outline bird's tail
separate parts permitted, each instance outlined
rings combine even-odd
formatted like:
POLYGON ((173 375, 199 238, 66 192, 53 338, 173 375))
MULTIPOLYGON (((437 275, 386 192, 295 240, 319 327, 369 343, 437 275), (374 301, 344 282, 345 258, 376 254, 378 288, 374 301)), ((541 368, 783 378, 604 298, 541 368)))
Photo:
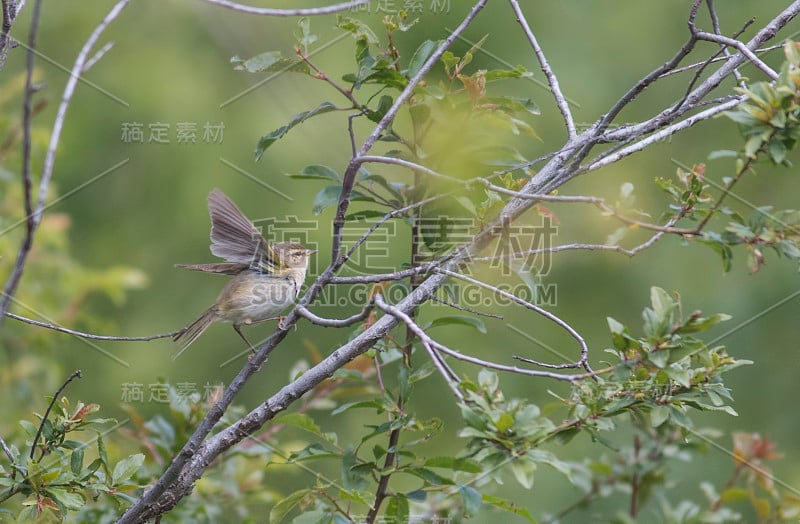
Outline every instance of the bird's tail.
POLYGON ((173 341, 179 343, 180 347, 178 353, 173 357, 173 361, 206 330, 214 321, 218 320, 218 312, 216 306, 213 306, 207 310, 196 320, 182 329, 173 337, 173 341))

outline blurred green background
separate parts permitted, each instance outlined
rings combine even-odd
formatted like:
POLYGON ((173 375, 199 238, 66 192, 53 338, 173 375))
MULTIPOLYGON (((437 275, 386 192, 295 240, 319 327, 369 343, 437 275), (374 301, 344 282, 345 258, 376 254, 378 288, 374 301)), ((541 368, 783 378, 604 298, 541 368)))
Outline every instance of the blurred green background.
MULTIPOLYGON (((65 194, 122 161, 126 163, 47 210, 69 216, 70 254, 88 268, 133 267, 147 277, 147 287, 130 292, 122 304, 95 293, 78 305, 97 318, 96 330, 109 334, 142 335, 173 331, 193 320, 214 301, 224 278, 173 269, 173 264, 210 261, 206 196, 213 187, 220 187, 254 220, 291 217, 317 222, 308 239, 320 250, 311 270, 312 278, 329 260, 332 208, 315 217, 310 208, 319 184, 284 177, 310 164, 324 164, 342 172, 350 153, 345 115, 331 112, 293 130, 255 163, 253 151, 258 138, 326 99, 342 105, 340 96, 321 82, 299 75, 250 74, 233 70, 230 59, 278 49, 290 57, 298 29, 295 20, 248 16, 192 0, 132 3, 100 39, 115 45, 87 74, 70 107, 53 177, 58 194, 65 194), (135 122, 143 125, 144 143, 126 143, 122 128, 135 122), (149 143, 150 125, 168 124, 168 144, 149 143), (179 143, 176 133, 182 123, 196 124, 196 143, 179 143), (203 140, 204 124, 225 126, 221 143, 203 140)), ((769 252, 764 270, 749 275, 742 250, 737 251, 732 272, 724 274, 719 258, 710 250, 667 238, 632 259, 613 253, 573 252, 555 255, 546 282, 558 285, 554 312, 583 334, 597 363, 609 342, 606 315, 637 327, 652 284, 681 294, 686 312, 697 309, 734 315, 714 335, 739 327, 720 341, 734 357, 756 362, 728 376, 739 418, 704 414, 697 425, 762 433, 776 441, 785 458, 772 464, 777 477, 792 486, 800 486, 800 420, 793 408, 800 362, 800 297, 775 306, 800 289, 797 267, 769 252)), ((525 10, 579 122, 590 124, 642 76, 667 60, 686 39, 688 2, 529 2, 525 10)), ((126 417, 120 406, 125 384, 190 383, 202 391, 205 384, 227 383, 242 366, 242 359, 221 366, 242 348, 230 327, 214 326, 174 363, 171 342, 88 344, 65 335, 46 333, 47 343, 26 351, 44 351, 66 371, 81 368, 85 378, 69 387, 70 398, 101 403, 105 416, 126 417)), ((678 164, 707 163, 706 175, 717 181, 733 173, 732 159, 706 160, 712 150, 737 148, 742 143, 734 124, 725 118, 704 123, 611 167, 578 179, 560 189, 563 194, 592 194, 616 200, 622 182, 634 183, 637 207, 658 216, 665 202, 652 179, 672 176, 678 164)), ((543 114, 530 122, 543 140, 520 144, 530 159, 561 146, 564 130, 528 44, 505 3, 493 1, 465 36, 473 42, 490 35, 471 68, 499 68, 498 58, 535 72, 534 79, 505 83, 498 89, 534 99, 543 114)), ((45 2, 39 38, 38 76, 49 104, 34 124, 49 130, 68 70, 84 40, 114 2, 97 1, 77 3, 45 2)), ((477 339, 474 332, 458 329, 438 332, 442 341, 481 357, 507 362, 513 353, 541 359, 549 356, 517 329, 567 354, 574 349, 568 338, 551 324, 516 308, 504 307, 504 320, 486 320, 491 335, 477 339)), ((311 360, 310 347, 325 355, 341 342, 344 334, 300 323, 238 400, 249 408, 277 390, 300 360, 311 360)), ((760 166, 737 187, 743 201, 728 203, 747 213, 752 206, 797 207, 797 170, 760 166)), ((541 469, 532 492, 524 491, 511 479, 497 491, 528 506, 534 514, 567 506, 577 495, 561 475, 541 469)), ((589 208, 552 206, 560 221, 556 242, 603 242, 620 224, 589 208)), ((331 16, 312 19, 312 29, 326 46, 313 60, 334 79, 353 69, 353 39, 341 37, 331 16)), ((397 38, 400 47, 413 51, 422 40, 443 38, 462 19, 468 4, 454 1, 447 11, 434 10, 426 1, 418 26, 397 38)), ((673 479, 686 494, 696 493, 698 477, 722 484, 734 467, 729 456, 712 449, 701 463, 675 464, 673 479)), ((717 5, 725 34, 732 34, 754 15, 758 27, 785 6, 785 1, 741 0, 717 5)), ((618 123, 645 119, 684 92, 688 76, 678 75, 644 94, 622 114, 618 123)), ((544 405, 552 400, 547 391, 564 392, 563 384, 503 375, 507 396, 524 396, 544 405)), ((434 402, 420 406, 422 416, 440 416, 455 430, 461 421, 453 403, 434 402)), ((405 225, 397 224, 398 238, 384 264, 397 268, 408 258, 405 225)), ((581 439, 556 452, 574 459, 611 451, 581 439)), ((361 421, 351 415, 321 419, 343 437, 358 434, 361 421)), ((0 75, 0 87, 23 73, 25 54, 14 50, 0 75)), ((54 370, 49 383, 17 395, 43 399, 63 377, 54 370)), ((286 468, 282 481, 300 486, 313 480, 310 474, 286 468)), ((419 394, 448 399, 440 380, 428 380, 419 394)), ((24 41, 31 15, 27 7, 14 27, 14 36, 24 41)), ((358 308, 357 304, 345 308, 321 307, 319 313, 336 317, 358 308)), ((265 325, 246 329, 253 339, 268 336, 272 327, 265 325)), ((157 413, 166 406, 146 400, 138 406, 144 413, 157 413)), ((370 12, 352 13, 380 25, 375 1, 370 12)), ((432 441, 432 449, 448 450, 448 437, 432 441)), ((765 57, 772 66, 781 63, 780 50, 765 57)), ((43 315, 63 319, 64 311, 42 309, 43 315)), ((423 319, 442 314, 441 307, 422 311, 423 319)), ((2 329, 33 330, 7 320, 2 329)), ((754 67, 744 67, 743 74, 761 79, 754 67)), ((461 41, 454 49, 462 54, 471 44, 461 41)), ((800 28, 796 21, 776 42, 800 28)), ((632 235, 622 241, 630 247, 641 236, 632 235)), ((39 285, 24 277, 20 289, 39 285)), ((362 124, 356 128, 362 140, 369 128, 362 124)), ((0 421, 4 435, 14 418, 0 421)))

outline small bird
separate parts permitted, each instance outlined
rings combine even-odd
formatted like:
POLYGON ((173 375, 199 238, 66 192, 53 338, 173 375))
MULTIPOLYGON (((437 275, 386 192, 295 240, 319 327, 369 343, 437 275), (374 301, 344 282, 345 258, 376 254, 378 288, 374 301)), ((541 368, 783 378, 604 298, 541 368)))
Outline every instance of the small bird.
POLYGON ((296 300, 306 276, 310 255, 316 252, 294 242, 281 242, 270 245, 254 225, 221 190, 215 189, 209 194, 208 205, 211 223, 211 253, 227 261, 222 263, 194 264, 180 264, 175 267, 233 276, 220 293, 215 303, 196 320, 177 333, 172 340, 181 343, 181 353, 215 321, 231 322, 236 332, 247 344, 251 351, 255 352, 252 345, 240 330, 241 325, 276 319, 279 314, 296 300))

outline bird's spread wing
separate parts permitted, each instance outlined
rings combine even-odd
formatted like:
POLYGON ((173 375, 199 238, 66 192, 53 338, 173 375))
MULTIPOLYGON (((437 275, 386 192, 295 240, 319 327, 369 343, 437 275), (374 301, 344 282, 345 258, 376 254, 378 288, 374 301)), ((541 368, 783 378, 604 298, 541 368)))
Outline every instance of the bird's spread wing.
POLYGON ((219 274, 234 275, 238 274, 242 271, 251 267, 247 264, 227 262, 228 263, 186 264, 176 264, 176 267, 186 269, 219 274))
POLYGON ((208 205, 211 222, 211 244, 210 249, 213 254, 229 262, 237 264, 245 264, 252 268, 267 272, 272 272, 277 269, 276 257, 270 245, 255 226, 221 190, 215 188, 208 197, 208 205))

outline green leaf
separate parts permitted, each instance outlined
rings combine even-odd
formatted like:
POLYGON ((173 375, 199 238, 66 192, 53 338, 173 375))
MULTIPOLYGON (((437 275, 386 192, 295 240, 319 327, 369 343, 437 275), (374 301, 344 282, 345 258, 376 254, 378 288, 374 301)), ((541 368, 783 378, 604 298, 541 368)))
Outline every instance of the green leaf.
POLYGON ((341 181, 341 178, 335 170, 327 166, 321 165, 310 165, 305 167, 298 173, 287 173, 287 177, 294 179, 313 179, 322 180, 341 181))
POLYGON ((286 124, 268 134, 264 135, 259 139, 255 152, 255 160, 259 161, 267 148, 268 148, 278 140, 282 138, 294 127, 310 118, 320 114, 328 113, 337 109, 333 103, 326 101, 311 110, 294 115, 290 121, 286 124))
POLYGON ((650 419, 651 427, 655 428, 660 426, 669 419, 670 414, 670 410, 668 406, 664 405, 657 405, 651 409, 650 414, 650 419))
POLYGON ((275 504, 271 510, 269 516, 269 520, 270 524, 279 524, 292 509, 305 497, 313 494, 313 490, 309 489, 302 489, 292 493, 275 504))
POLYGON ((383 176, 371 174, 365 170, 360 169, 358 179, 359 183, 367 182, 376 184, 382 187, 400 202, 402 201, 403 197, 396 187, 399 184, 391 184, 383 176))
POLYGON ((427 468, 413 468, 406 470, 407 473, 412 474, 422 479, 427 483, 434 486, 447 485, 453 485, 455 484, 453 480, 447 477, 441 475, 427 468))
POLYGON ((138 454, 132 455, 118 462, 115 466, 112 475, 112 485, 116 486, 129 479, 141 467, 144 462, 144 455, 140 453, 138 454))
POLYGON ((441 456, 437 457, 433 457, 425 461, 424 466, 429 467, 451 469, 457 471, 462 471, 472 473, 479 473, 484 470, 479 463, 468 459, 449 456, 441 456))
POLYGON ((70 458, 70 468, 73 474, 78 475, 81 471, 83 467, 84 453, 84 447, 73 449, 70 458))
POLYGON ((418 47, 412 56, 406 74, 409 79, 414 77, 420 70, 436 49, 439 44, 439 42, 431 40, 424 40, 418 47))
POLYGON ((312 71, 306 63, 299 60, 282 57, 280 51, 270 51, 255 56, 249 59, 245 60, 237 56, 231 58, 231 63, 236 64, 233 69, 251 73, 270 72, 281 72, 288 71, 308 74, 312 71))
POLYGON ((651 288, 651 304, 655 313, 660 319, 671 320, 671 316, 674 310, 676 305, 674 300, 666 291, 661 288, 655 286, 651 288))
POLYGON ((527 71, 527 69, 520 65, 518 65, 512 69, 505 69, 489 70, 484 75, 486 82, 490 82, 510 78, 530 78, 534 76, 532 72, 527 71))
POLYGON ((728 504, 736 502, 744 501, 749 500, 751 496, 751 492, 743 488, 734 487, 723 490, 720 495, 721 501, 728 504))
POLYGON ((514 502, 498 497, 492 495, 484 494, 482 496, 482 501, 485 503, 495 507, 512 513, 525 519, 532 524, 536 524, 536 520, 526 508, 517 506, 514 502))
POLYGON ((283 424, 300 428, 313 434, 325 438, 320 428, 310 416, 304 413, 285 413, 275 418, 274 423, 283 424))
POLYGON ((300 27, 302 35, 298 42, 306 51, 310 45, 314 43, 318 40, 318 35, 311 33, 310 26, 310 19, 307 17, 303 17, 298 20, 298 26, 300 27))
POLYGON ((534 477, 534 473, 536 469, 536 464, 530 461, 519 458, 511 462, 511 469, 516 479, 520 484, 520 485, 526 489, 530 489, 533 487, 534 477))
POLYGON ((647 359, 658 368, 664 368, 668 363, 670 359, 670 349, 664 348, 651 351, 647 355, 647 359))
MULTIPOLYGON (((315 215, 319 215, 327 208, 338 204, 342 189, 342 185, 333 185, 325 187, 319 191, 314 200, 312 211, 315 215)), ((374 201, 374 199, 357 191, 353 190, 350 194, 350 201, 374 201)))
POLYGON ((383 401, 376 399, 359 401, 344 404, 335 409, 331 413, 331 415, 336 415, 351 409, 364 408, 375 409, 378 414, 385 412, 385 404, 383 401))
POLYGON ((494 423, 497 428, 498 432, 504 433, 514 426, 515 420, 513 416, 507 412, 502 412, 494 421, 494 423))
POLYGON ((706 317, 702 317, 692 318, 677 330, 678 333, 690 333, 704 331, 709 329, 718 323, 726 321, 731 319, 731 316, 723 313, 719 313, 706 317))
POLYGON ((368 111, 367 118, 371 121, 376 123, 380 122, 385 115, 391 107, 394 101, 392 97, 388 95, 382 95, 379 100, 376 109, 368 111))
POLYGON ((409 505, 408 498, 400 493, 396 495, 392 496, 388 503, 386 511, 386 516, 389 517, 389 522, 397 522, 401 523, 408 522, 409 512, 409 505))
POLYGON ((369 483, 366 473, 362 472, 355 468, 358 466, 358 460, 352 447, 350 447, 344 451, 342 459, 342 477, 343 485, 346 489, 355 490, 362 490, 366 489, 369 483))
POLYGON ((104 471, 107 477, 113 477, 109 468, 109 463, 104 441, 101 434, 98 433, 97 438, 97 446, 99 458, 101 462, 104 471))
POLYGON ((77 511, 85 506, 86 502, 82 495, 80 493, 70 492, 65 489, 59 488, 48 488, 44 492, 61 506, 70 511, 77 511))
POLYGON ((669 407, 671 420, 680 426, 689 429, 693 429, 691 419, 687 415, 685 411, 674 405, 670 403, 669 407))
POLYGON ((340 14, 337 19, 337 27, 352 34, 357 40, 365 40, 367 44, 376 44, 380 41, 369 25, 362 21, 361 20, 349 17, 342 17, 340 14))
POLYGON ((475 516, 480 511, 482 504, 482 496, 477 490, 469 486, 458 486, 459 492, 461 497, 465 513, 469 516, 475 516))
POLYGON ((481 333, 486 335, 487 331, 485 324, 482 319, 468 316, 458 315, 452 315, 454 316, 440 317, 435 319, 426 325, 425 330, 441 326, 450 325, 460 325, 472 327, 481 333))
POLYGON ((300 462, 308 460, 316 460, 326 458, 341 458, 340 454, 327 451, 320 443, 313 443, 300 450, 295 451, 290 454, 287 460, 291 462, 300 462))
POLYGON ((526 113, 532 115, 540 115, 540 108, 529 98, 505 97, 486 97, 482 100, 482 104, 487 104, 496 105, 498 109, 502 110, 510 114, 515 114, 526 113))
MULTIPOLYGON (((20 420, 19 422, 20 426, 24 429, 25 433, 33 440, 38 432, 38 426, 37 426, 29 421, 25 420, 20 420)), ((36 445, 36 443, 33 444, 36 445)))

